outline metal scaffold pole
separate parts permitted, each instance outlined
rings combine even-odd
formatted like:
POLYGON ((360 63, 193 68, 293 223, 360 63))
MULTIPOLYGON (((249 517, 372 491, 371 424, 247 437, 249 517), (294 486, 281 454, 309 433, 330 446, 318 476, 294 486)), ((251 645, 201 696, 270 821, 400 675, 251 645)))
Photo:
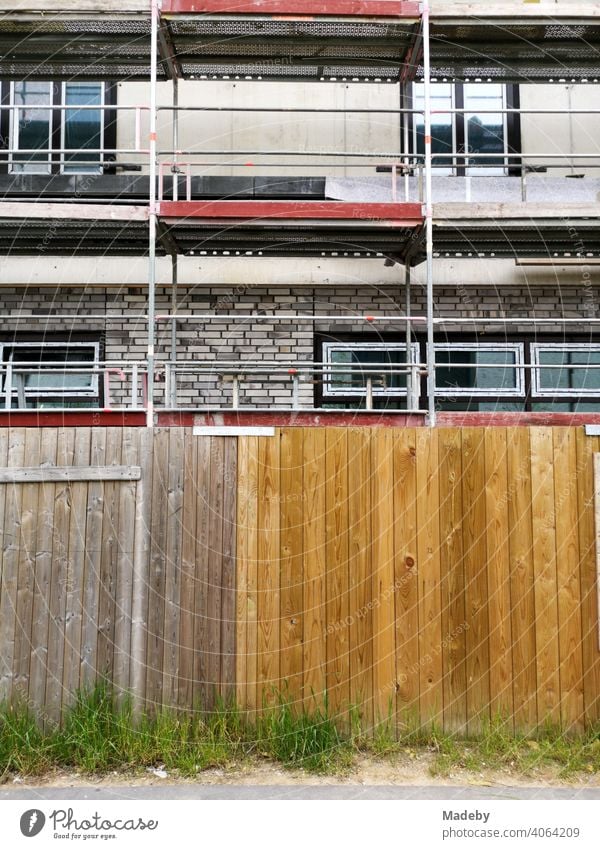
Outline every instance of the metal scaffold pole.
POLYGON ((155 311, 157 217, 156 198, 157 158, 157 91, 159 0, 151 0, 151 53, 149 137, 149 262, 148 287, 147 368, 148 375, 147 396, 147 427, 153 428, 154 423, 154 383, 155 361, 155 311))
POLYGON ((425 177, 425 224, 426 246, 426 295, 427 307, 426 311, 427 325, 427 383, 428 405, 428 422, 431 427, 435 426, 436 415, 435 402, 435 361, 434 328, 433 275, 433 230, 432 207, 432 149, 431 126, 431 75, 430 52, 430 14, 429 3, 425 0, 422 13, 423 41, 424 91, 424 155, 425 177))

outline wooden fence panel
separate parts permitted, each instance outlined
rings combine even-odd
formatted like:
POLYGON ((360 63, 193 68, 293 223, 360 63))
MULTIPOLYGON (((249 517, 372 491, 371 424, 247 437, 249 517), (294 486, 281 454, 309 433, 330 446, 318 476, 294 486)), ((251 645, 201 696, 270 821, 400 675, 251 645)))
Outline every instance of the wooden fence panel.
POLYGON ((178 705, 186 708, 211 706, 216 692, 229 698, 235 685, 235 643, 237 442, 229 438, 195 438, 190 430, 176 429, 151 432, 136 428, 22 429, 0 430, 0 467, 5 471, 0 488, 2 546, 0 550, 0 700, 30 704, 47 723, 56 723, 73 702, 77 690, 104 681, 121 695, 133 690, 136 706, 178 705), (106 468, 141 468, 138 474, 111 477, 106 468), (214 611, 209 604, 216 595, 223 601, 214 611), (51 471, 59 467, 67 471, 58 478, 51 471), (34 474, 18 474, 26 465, 34 474))
POLYGON ((267 691, 293 679, 294 695, 302 688, 305 707, 327 696, 333 709, 343 715, 348 706, 357 705, 366 729, 387 717, 391 704, 399 731, 415 720, 423 726, 435 719, 451 731, 476 733, 499 715, 510 729, 529 730, 550 721, 575 729, 597 717, 600 667, 597 632, 592 456, 599 440, 585 436, 583 429, 517 428, 414 429, 284 429, 279 437, 259 437, 258 489, 249 486, 250 437, 240 439, 240 492, 248 499, 238 516, 239 565, 248 563, 248 549, 254 544, 259 554, 259 570, 238 575, 238 588, 247 598, 237 609, 245 644, 245 659, 238 659, 237 692, 252 710, 261 704, 267 691), (302 601, 303 652, 292 651, 288 618, 302 601), (303 595, 292 600, 292 563, 302 564, 303 595), (292 445, 303 445, 302 477, 292 476, 292 445), (249 580, 258 599, 258 629, 251 619, 249 580), (259 516, 258 527, 244 528, 252 511, 259 516), (297 508, 288 506, 301 485, 303 497, 297 508), (277 633, 269 631, 272 619, 283 624, 277 633), (256 676, 249 667, 256 653, 256 676))

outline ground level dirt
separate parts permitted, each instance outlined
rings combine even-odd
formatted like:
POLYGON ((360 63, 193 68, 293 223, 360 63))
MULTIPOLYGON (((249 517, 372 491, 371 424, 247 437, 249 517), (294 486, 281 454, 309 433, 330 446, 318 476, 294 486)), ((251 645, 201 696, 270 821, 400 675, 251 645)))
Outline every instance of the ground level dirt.
MULTIPOLYGON (((432 776, 430 771, 434 755, 410 752, 384 757, 363 756, 358 758, 351 769, 340 775, 316 775, 300 770, 286 769, 269 761, 253 761, 230 768, 210 769, 199 773, 195 781, 205 785, 404 785, 432 785, 441 786, 464 785, 481 786, 600 787, 600 773, 582 773, 565 780, 559 778, 558 771, 542 767, 523 775, 509 769, 477 772, 458 769, 443 777, 432 776)), ((41 778, 32 779, 12 776, 7 778, 6 785, 17 785, 22 788, 48 786, 60 787, 117 785, 140 786, 181 783, 189 783, 195 779, 181 778, 164 770, 136 773, 111 773, 97 777, 65 772, 53 772, 41 778)))

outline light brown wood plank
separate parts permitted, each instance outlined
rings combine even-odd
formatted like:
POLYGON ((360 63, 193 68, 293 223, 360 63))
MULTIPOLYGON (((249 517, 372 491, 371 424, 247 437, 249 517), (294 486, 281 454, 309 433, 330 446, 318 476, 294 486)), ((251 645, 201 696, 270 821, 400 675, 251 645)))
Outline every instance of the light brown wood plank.
POLYGON ((166 498, 164 506, 167 512, 165 574, 164 633, 162 668, 163 672, 162 693, 163 703, 170 706, 178 704, 179 646, 181 570, 183 483, 184 438, 182 428, 170 428, 169 437, 169 461, 166 498))
MULTIPOLYGON (((46 684, 46 715, 49 725, 60 722, 63 691, 63 677, 67 584, 69 569, 69 557, 68 544, 72 497, 70 483, 57 484, 54 511, 54 521, 52 543, 52 570, 50 604, 50 618, 48 640, 48 672, 46 684)), ((59 431, 57 446, 57 462, 63 465, 72 465, 75 445, 75 428, 64 428, 59 431)))
POLYGON ((504 725, 510 733, 513 729, 513 689, 510 572, 506 430, 494 427, 486 429, 484 437, 485 442, 486 520, 489 629, 490 678, 490 710, 493 718, 501 718, 504 725))
POLYGON ((236 699, 239 708, 246 708, 248 680, 247 661, 248 599, 248 504, 251 494, 248 487, 249 461, 249 450, 248 437, 242 436, 237 441, 237 464, 238 468, 237 487, 237 520, 236 543, 236 699))
POLYGON ((325 522, 326 528, 326 588, 327 600, 326 611, 327 623, 326 656, 327 689, 330 708, 335 716, 347 713, 349 701, 349 634, 350 630, 348 592, 348 479, 347 456, 347 434, 345 428, 325 428, 326 454, 325 460, 326 484, 325 494, 326 500, 325 522))
POLYGON ((246 669, 247 687, 246 704, 249 711, 255 711, 260 705, 258 693, 258 487, 259 467, 258 463, 259 447, 259 438, 255 436, 245 437, 248 446, 247 501, 247 560, 248 566, 246 612, 246 669))
POLYGON ((220 677, 220 694, 227 704, 232 704, 235 698, 236 606, 236 505, 237 483, 237 437, 226 437, 224 441, 224 487, 223 510, 223 544, 221 616, 220 652, 221 656, 220 677))
POLYGON ((303 692, 305 708, 310 709, 322 703, 326 688, 326 572, 325 549, 325 432, 319 428, 306 428, 304 435, 304 500, 303 559, 305 624, 304 631, 304 687, 303 692))
POLYGON ((394 522, 395 578, 396 583, 395 602, 396 625, 395 629, 397 694, 396 703, 398 729, 400 733, 418 724, 420 687, 419 674, 419 625, 418 582, 419 578, 417 540, 417 481, 416 458, 416 432, 414 428, 396 429, 394 440, 394 522))
MULTIPOLYGON (((65 643, 62 704, 63 713, 74 703, 76 693, 80 686, 80 668, 83 608, 83 589, 84 583, 88 488, 87 482, 76 482, 71 484, 71 511, 68 540, 68 568, 66 589, 65 643)), ((80 467, 89 467, 90 459, 91 428, 78 428, 75 435, 74 464, 80 467)))
POLYGON ((280 489, 279 458, 279 435, 277 430, 275 437, 260 438, 259 446, 258 509, 258 671, 258 702, 272 704, 280 687, 280 637, 279 633, 280 599, 279 497, 280 489))
POLYGON ((375 725, 395 720, 396 668, 395 646, 394 551, 393 443, 393 432, 387 428, 380 428, 373 431, 371 443, 372 478, 371 507, 373 605, 373 704, 375 725))
POLYGON ((532 514, 536 639, 536 662, 538 719, 540 723, 550 722, 557 725, 560 720, 560 685, 559 668, 557 583, 554 484, 552 464, 553 458, 552 432, 550 428, 534 427, 530 429, 532 490, 532 514))
POLYGON ((484 428, 466 428, 462 434, 463 458, 463 547, 465 578, 465 597, 466 619, 468 626, 466 639, 467 653, 466 659, 467 679, 467 717, 468 733, 473 734, 480 732, 485 721, 490 720, 489 643, 489 627, 488 606, 486 524, 485 459, 484 428))
MULTIPOLYGON (((32 627, 32 646, 29 693, 30 703, 43 717, 44 711, 46 682, 48 663, 48 636, 52 575, 52 539, 53 533, 55 484, 41 484, 38 489, 36 559, 32 627)), ((58 432, 56 428, 42 428, 41 433, 40 462, 54 464, 56 459, 58 432)), ((0 429, 0 463, 6 456, 8 430, 0 429)), ((3 506, 6 490, 5 486, 0 493, 0 516, 3 515, 3 506)))
POLYGON ((303 428, 283 428, 281 432, 280 457, 281 461, 280 480, 280 537, 281 559, 281 597, 280 612, 281 678, 288 697, 295 706, 302 703, 303 641, 303 554, 302 550, 303 504, 303 428))
POLYGON ((224 493, 224 449, 226 437, 211 437, 210 460, 210 488, 208 493, 209 513, 208 535, 209 543, 208 598, 207 685, 208 706, 212 708, 220 691, 221 645, 221 608, 223 557, 223 515, 224 493))
POLYGON ((419 599, 419 664, 420 686, 420 718, 423 726, 433 721, 443 722, 442 647, 442 626, 440 581, 439 492, 438 447, 437 432, 433 430, 417 429, 416 438, 417 484, 417 515, 418 539, 417 548, 419 599))
POLYGON ((528 428, 507 428, 508 499, 510 536, 509 541, 511 568, 510 584, 512 608, 511 618, 513 655, 514 706, 515 726, 527 731, 537 727, 537 703, 534 588, 531 487, 531 460, 528 428))
POLYGON ((578 483, 578 501, 579 519, 578 523, 581 599, 583 670, 585 722, 588 726, 600 718, 600 653, 598 645, 598 618, 595 545, 594 504, 593 453, 598 450, 599 438, 586 437, 584 427, 576 428, 578 483))
POLYGON ((466 735, 467 727, 466 680, 466 631, 465 584, 462 529, 463 517, 462 478, 462 444, 460 429, 439 429, 438 434, 439 445, 440 489, 440 552, 442 605, 444 730, 466 735))
POLYGON ((373 664, 371 546, 371 430, 367 428, 348 428, 348 501, 349 551, 350 669, 350 703, 360 711, 362 727, 368 732, 373 728, 373 664))
MULTIPOLYGON (((18 568, 16 606, 16 618, 14 660, 14 701, 26 705, 29 695, 30 662, 32 649, 31 640, 35 571, 39 488, 37 484, 29 484, 22 487, 22 502, 19 526, 18 547, 18 568)), ((27 428, 25 435, 25 457, 36 464, 39 460, 41 436, 39 429, 27 428)))
POLYGON ((556 542, 560 671, 561 724, 564 729, 580 731, 583 727, 584 710, 583 695, 583 660, 581 638, 581 603, 578 522, 579 515, 577 492, 577 450, 575 429, 566 427, 554 427, 553 432, 553 458, 556 529, 556 542))

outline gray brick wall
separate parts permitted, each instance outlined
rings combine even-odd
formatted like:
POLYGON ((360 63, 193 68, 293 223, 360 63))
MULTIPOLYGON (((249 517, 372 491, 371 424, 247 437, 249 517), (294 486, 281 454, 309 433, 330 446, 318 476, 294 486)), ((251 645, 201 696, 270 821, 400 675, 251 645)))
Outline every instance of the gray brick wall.
MULTIPOLYGON (((314 359, 314 334, 404 333, 404 322, 378 322, 373 325, 362 319, 367 315, 402 317, 404 296, 401 285, 398 289, 351 286, 342 287, 249 289, 241 285, 235 288, 179 289, 179 311, 188 314, 219 313, 222 317, 207 323, 182 319, 178 324, 178 359, 190 363, 258 362, 305 363, 314 359), (251 318, 235 321, 226 314, 252 315, 275 313, 290 315, 337 315, 348 321, 258 320, 251 318)), ((125 362, 144 359, 146 352, 145 294, 138 289, 112 291, 68 289, 2 288, 0 295, 0 329, 3 339, 10 339, 15 331, 68 334, 88 332, 105 340, 104 359, 125 362), (43 320, 41 315, 49 312, 66 318, 43 320), (107 318, 84 318, 105 313, 107 318)), ((484 330, 486 318, 551 317, 587 318, 597 315, 599 289, 576 287, 460 287, 436 289, 435 306, 437 315, 465 317, 464 330, 484 330)), ((179 378, 178 404, 183 407, 231 404, 232 383, 215 374, 183 374, 179 378)), ((241 404, 259 407, 290 404, 293 381, 287 374, 268 374, 252 378, 249 371, 240 389, 241 404)), ((157 360, 160 365, 170 358, 170 321, 161 321, 157 328, 157 360)), ((129 402, 130 385, 111 375, 112 403, 129 402)), ((425 315, 425 296, 421 286, 412 287, 412 315, 425 315)), ((530 325, 501 325, 491 328, 498 334, 532 333, 530 325)), ((170 289, 157 290, 157 312, 170 313, 170 289)), ((301 382, 301 404, 312 406, 313 383, 301 382)), ((164 380, 156 383, 157 404, 165 403, 164 380)), ((541 334, 561 331, 560 324, 540 327, 541 334)), ((448 325, 446 331, 461 330, 460 326, 448 325)))

